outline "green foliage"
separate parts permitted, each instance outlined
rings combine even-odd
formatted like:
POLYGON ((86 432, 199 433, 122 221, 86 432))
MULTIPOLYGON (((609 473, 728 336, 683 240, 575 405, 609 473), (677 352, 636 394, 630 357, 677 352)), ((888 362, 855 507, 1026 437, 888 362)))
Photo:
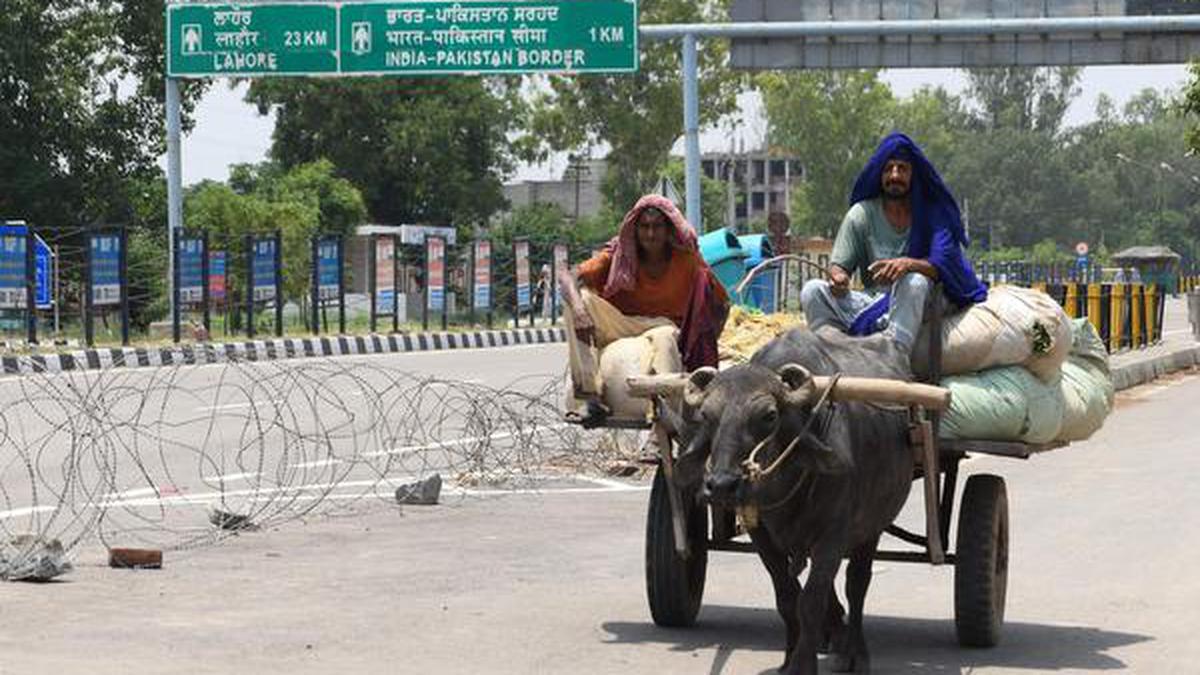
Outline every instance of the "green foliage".
MULTIPOLYGON (((393 78, 338 80, 261 79, 253 82, 246 98, 264 113, 273 109, 277 115, 271 155, 285 170, 322 159, 331 160, 339 173, 360 189, 371 216, 382 224, 421 223, 446 226, 458 225, 462 234, 502 208, 501 178, 514 165, 506 135, 515 128, 523 104, 510 80, 459 77, 451 78, 393 78)), ((238 174, 233 184, 240 185, 256 176, 238 174)))
POLYGON ((130 308, 130 320, 133 330, 143 331, 153 322, 165 319, 168 313, 167 282, 167 257, 163 254, 168 248, 163 231, 157 234, 146 230, 132 230, 128 235, 128 250, 127 261, 130 308))
POLYGON ((803 158, 806 183, 802 200, 807 206, 799 217, 794 211, 793 221, 798 231, 833 236, 847 207, 847 199, 855 177, 883 135, 893 127, 894 99, 889 87, 879 79, 877 71, 806 71, 795 73, 769 73, 759 76, 756 82, 762 93, 768 121, 768 140, 771 147, 803 158))
MULTIPOLYGON (((727 224, 727 211, 726 186, 724 182, 709 178, 701 173, 701 200, 702 226, 706 231, 711 231, 727 224)), ((662 172, 668 176, 681 193, 685 190, 686 180, 686 172, 684 160, 679 159, 671 159, 662 172)), ((686 211, 685 204, 678 204, 682 213, 686 211)), ((630 202, 626 207, 632 207, 634 202, 630 202)))
MULTIPOLYGON (((536 81, 545 83, 534 99, 526 137, 521 138, 524 159, 536 159, 551 151, 564 151, 605 144, 609 145, 609 170, 602 187, 610 208, 625 209, 654 185, 674 143, 680 137, 682 113, 681 53, 678 41, 642 41, 638 73, 629 74, 573 76, 555 76, 536 81)), ((698 44, 700 126, 710 125, 735 108, 741 77, 725 67, 729 45, 723 40, 702 40, 698 44)), ((644 0, 639 7, 641 23, 684 23, 717 20, 726 16, 728 0, 644 0)))
POLYGON ((1136 95, 1119 113, 1109 99, 1099 101, 1097 121, 1075 129, 1063 129, 1064 112, 1078 92, 1075 69, 1002 69, 970 71, 967 95, 962 99, 938 89, 924 89, 900 101, 871 72, 772 74, 758 78, 766 106, 771 146, 804 157, 807 180, 792 193, 794 231, 800 235, 832 233, 846 210, 845 194, 881 136, 892 128, 907 132, 922 146, 968 213, 973 257, 996 261, 1068 258, 1076 242, 1089 242, 1094 251, 1152 244, 1168 245, 1189 260, 1200 259, 1200 159, 1186 153, 1181 141, 1188 132, 1187 120, 1177 110, 1194 119, 1200 112, 1200 70, 1193 68, 1193 84, 1180 106, 1173 107, 1166 96, 1151 89, 1136 95))
MULTIPOLYGON (((125 183, 158 174, 155 162, 164 145, 162 58, 164 19, 162 3, 64 0, 6 0, 0 13, 0 97, 5 111, 0 116, 0 214, 24 218, 37 227, 65 228, 93 222, 129 222, 134 208, 125 183)), ((192 107, 204 84, 191 82, 183 87, 185 113, 192 107)))
POLYGON ((283 239, 283 279, 285 296, 303 299, 308 288, 311 265, 311 238, 318 234, 352 235, 355 227, 366 220, 366 209, 361 193, 346 180, 335 176, 333 165, 325 159, 284 171, 272 163, 235 166, 229 181, 239 189, 223 183, 206 182, 191 188, 185 198, 185 219, 190 229, 209 232, 211 248, 226 251, 230 261, 228 279, 232 288, 243 284, 244 265, 240 263, 246 255, 244 241, 245 235, 267 235, 279 230, 283 239))
POLYGON ((1186 143, 1193 153, 1200 153, 1200 101, 1200 60, 1194 60, 1188 67, 1190 81, 1185 87, 1178 105, 1183 114, 1188 118, 1189 124, 1186 134, 1186 143))
POLYGON ((968 70, 968 94, 976 103, 979 109, 977 120, 985 129, 1012 129, 1022 131, 1036 131, 1052 136, 1059 132, 1070 103, 1080 92, 1078 85, 1080 68, 1011 68, 981 68, 968 70))

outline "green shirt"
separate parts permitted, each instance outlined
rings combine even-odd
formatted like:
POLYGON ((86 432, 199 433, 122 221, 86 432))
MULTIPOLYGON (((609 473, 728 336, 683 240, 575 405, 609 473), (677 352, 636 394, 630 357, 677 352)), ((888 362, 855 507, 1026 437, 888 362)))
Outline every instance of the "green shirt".
POLYGON ((864 286, 869 290, 886 290, 882 288, 875 288, 867 269, 874 261, 903 257, 906 251, 908 230, 897 231, 886 218, 880 198, 860 201, 853 205, 846 214, 840 226, 833 246, 830 261, 853 275, 857 273, 864 286))

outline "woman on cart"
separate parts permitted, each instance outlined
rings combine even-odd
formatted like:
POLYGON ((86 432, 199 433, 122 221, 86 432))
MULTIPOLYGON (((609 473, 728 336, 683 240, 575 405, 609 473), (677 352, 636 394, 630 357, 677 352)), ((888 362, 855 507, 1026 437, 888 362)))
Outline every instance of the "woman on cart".
POLYGON ((598 254, 571 270, 563 270, 558 278, 569 310, 564 313, 575 402, 587 405, 582 420, 586 425, 600 424, 608 413, 601 400, 596 364, 598 352, 617 339, 638 336, 660 326, 674 327, 669 344, 663 345, 667 363, 659 371, 678 372, 718 364, 717 340, 728 313, 729 297, 700 254, 695 232, 670 199, 657 195, 643 196, 624 217, 619 233, 598 254))

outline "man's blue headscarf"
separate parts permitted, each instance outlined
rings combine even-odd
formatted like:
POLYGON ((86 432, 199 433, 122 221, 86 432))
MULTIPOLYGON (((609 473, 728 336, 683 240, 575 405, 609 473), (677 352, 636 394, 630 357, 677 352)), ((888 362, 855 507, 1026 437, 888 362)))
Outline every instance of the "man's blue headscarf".
MULTIPOLYGON (((959 307, 986 300, 987 289, 978 279, 963 252, 968 243, 959 208, 952 194, 917 144, 904 134, 893 132, 884 138, 856 180, 850 199, 850 205, 881 196, 883 168, 889 160, 901 160, 912 164, 912 178, 910 186, 912 217, 907 243, 906 256, 926 260, 938 270, 938 279, 947 297, 959 307)), ((891 294, 887 294, 857 316, 850 329, 851 335, 865 335, 875 332, 878 322, 888 311, 891 294)))

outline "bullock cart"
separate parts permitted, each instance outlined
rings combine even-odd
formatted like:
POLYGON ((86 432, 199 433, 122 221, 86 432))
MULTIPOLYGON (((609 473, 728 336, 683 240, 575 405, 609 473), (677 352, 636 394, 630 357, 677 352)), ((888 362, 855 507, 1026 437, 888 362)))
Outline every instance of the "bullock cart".
MULTIPOLYGON (((894 523, 885 530, 894 540, 892 547, 881 546, 875 560, 954 566, 954 614, 957 637, 962 646, 989 647, 998 643, 1004 619, 1009 553, 1009 522, 1006 486, 1003 476, 977 473, 967 478, 959 496, 959 463, 975 454, 1024 459, 1065 445, 975 440, 947 440, 937 438, 941 412, 949 405, 949 391, 926 384, 841 377, 833 394, 834 400, 854 400, 907 405, 910 410, 909 445, 915 457, 914 482, 919 482, 924 504, 923 531, 914 532, 894 523), (952 539, 951 529, 957 499, 959 520, 952 539)), ((681 449, 664 407, 684 386, 686 375, 629 378, 631 393, 653 400, 652 413, 645 419, 607 419, 602 427, 649 431, 655 438, 659 456, 650 460, 657 467, 650 492, 645 541, 646 588, 650 612, 656 625, 680 628, 694 623, 702 603, 709 551, 756 552, 746 534, 744 522, 733 510, 708 504, 681 493, 672 479, 681 449)), ((939 381, 941 357, 940 330, 934 329, 930 343, 931 382, 939 381)), ((930 302, 932 325, 940 327, 940 310, 930 302)), ((816 377, 817 391, 830 385, 829 378, 816 377)))

